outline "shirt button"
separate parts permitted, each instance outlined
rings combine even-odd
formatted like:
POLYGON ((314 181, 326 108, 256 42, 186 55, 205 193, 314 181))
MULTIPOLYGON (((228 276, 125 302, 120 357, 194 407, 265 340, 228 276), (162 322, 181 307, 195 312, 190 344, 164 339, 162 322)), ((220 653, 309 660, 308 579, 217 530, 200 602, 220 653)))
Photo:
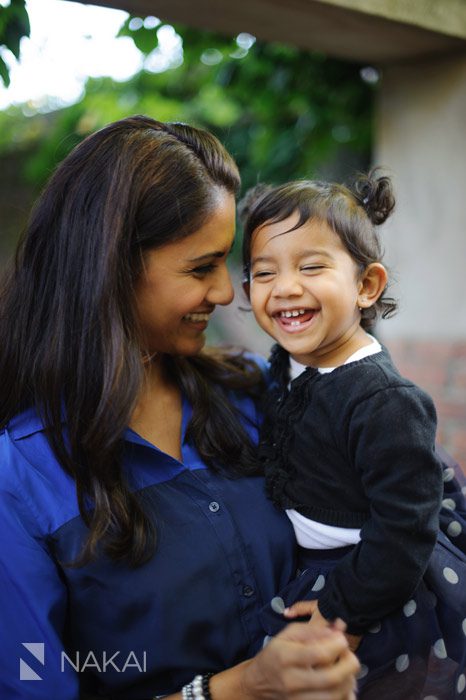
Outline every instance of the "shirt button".
POLYGON ((253 588, 252 587, 248 585, 244 585, 242 591, 243 595, 246 597, 250 597, 255 594, 253 593, 255 592, 253 588))
POLYGON ((220 509, 220 505, 218 504, 219 503, 214 501, 209 504, 209 510, 214 513, 218 511, 220 509))

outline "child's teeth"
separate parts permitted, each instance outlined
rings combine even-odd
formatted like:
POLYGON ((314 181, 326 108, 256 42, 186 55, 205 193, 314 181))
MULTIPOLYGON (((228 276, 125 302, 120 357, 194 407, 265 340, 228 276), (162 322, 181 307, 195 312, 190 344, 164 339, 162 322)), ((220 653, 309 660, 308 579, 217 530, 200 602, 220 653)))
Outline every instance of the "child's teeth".
POLYGON ((281 312, 281 316, 287 318, 296 317, 302 315, 306 313, 306 309, 301 309, 299 310, 287 311, 281 312))

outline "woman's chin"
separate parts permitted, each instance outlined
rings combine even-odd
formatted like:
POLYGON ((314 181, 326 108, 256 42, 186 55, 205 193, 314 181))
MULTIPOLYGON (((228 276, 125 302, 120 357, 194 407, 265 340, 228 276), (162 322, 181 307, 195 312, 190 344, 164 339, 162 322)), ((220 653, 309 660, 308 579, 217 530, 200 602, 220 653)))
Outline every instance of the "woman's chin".
POLYGON ((205 346, 206 342, 206 338, 203 332, 196 340, 191 339, 189 342, 181 343, 172 354, 185 357, 195 356, 199 354, 205 346))

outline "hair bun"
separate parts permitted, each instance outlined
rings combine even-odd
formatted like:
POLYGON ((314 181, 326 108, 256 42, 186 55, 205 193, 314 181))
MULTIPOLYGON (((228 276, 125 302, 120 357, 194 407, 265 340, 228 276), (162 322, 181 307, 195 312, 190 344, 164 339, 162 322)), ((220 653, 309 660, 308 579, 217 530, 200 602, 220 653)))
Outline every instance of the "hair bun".
POLYGON ((389 177, 385 176, 376 177, 377 169, 374 169, 369 174, 360 176, 355 183, 353 190, 357 198, 365 210, 369 218, 374 225, 379 225, 385 222, 393 210, 395 205, 395 199, 391 181, 389 177))
POLYGON ((272 186, 264 183, 258 183, 258 184, 246 191, 246 193, 238 203, 237 209, 239 218, 242 224, 243 224, 249 216, 251 212, 262 197, 269 193, 273 188, 272 186))

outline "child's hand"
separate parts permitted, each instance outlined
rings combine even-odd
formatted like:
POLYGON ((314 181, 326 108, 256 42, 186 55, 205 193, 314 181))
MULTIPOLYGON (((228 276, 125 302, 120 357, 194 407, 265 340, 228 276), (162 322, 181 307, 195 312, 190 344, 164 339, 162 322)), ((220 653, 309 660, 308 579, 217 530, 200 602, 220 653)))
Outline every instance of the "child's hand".
POLYGON ((355 635, 347 633, 345 633, 346 639, 347 637, 349 647, 351 651, 355 652, 358 648, 360 644, 362 639, 362 635, 355 635))
MULTIPOLYGON (((326 627, 336 627, 344 632, 346 625, 339 619, 334 622, 330 622, 322 616, 319 609, 317 600, 299 601, 284 610, 284 617, 291 618, 311 616, 309 623, 316 631, 326 627)), ((355 652, 359 646, 362 636, 345 633, 351 651, 355 652)))
POLYGON ((307 601, 299 601, 284 610, 283 615, 288 618, 292 619, 291 618, 312 616, 318 606, 317 600, 311 600, 307 601))

